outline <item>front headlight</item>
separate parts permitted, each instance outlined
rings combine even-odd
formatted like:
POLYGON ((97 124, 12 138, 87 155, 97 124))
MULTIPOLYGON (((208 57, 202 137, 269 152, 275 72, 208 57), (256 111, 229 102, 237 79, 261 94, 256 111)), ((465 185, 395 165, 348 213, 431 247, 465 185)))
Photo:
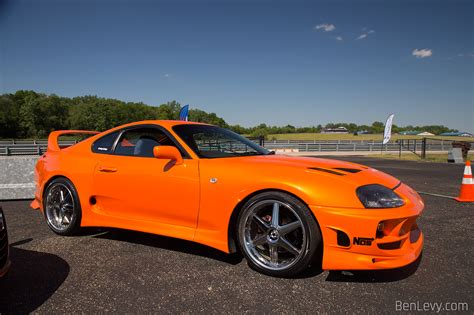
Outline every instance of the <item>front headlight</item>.
POLYGON ((376 184, 370 184, 357 188, 356 193, 359 199, 366 208, 394 208, 403 206, 405 204, 402 198, 399 196, 392 190, 384 186, 376 184))

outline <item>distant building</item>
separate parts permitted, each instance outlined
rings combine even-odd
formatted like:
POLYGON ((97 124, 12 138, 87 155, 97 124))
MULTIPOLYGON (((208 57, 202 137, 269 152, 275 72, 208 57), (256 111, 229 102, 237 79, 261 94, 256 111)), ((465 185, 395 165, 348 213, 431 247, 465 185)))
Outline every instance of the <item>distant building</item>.
POLYGON ((409 135, 426 136, 434 136, 434 134, 429 132, 423 131, 425 132, 415 131, 403 131, 398 134, 403 135, 409 135))
POLYGON ((329 128, 323 129, 321 133, 332 133, 343 134, 347 134, 349 133, 348 129, 342 126, 335 128, 329 128))
POLYGON ((473 134, 466 132, 446 132, 439 135, 442 136, 455 136, 468 137, 472 137, 473 135, 473 134))
POLYGON ((429 132, 425 132, 427 131, 416 134, 419 136, 434 136, 434 134, 429 132))
POLYGON ((398 134, 402 135, 417 135, 421 132, 417 131, 403 131, 398 134))

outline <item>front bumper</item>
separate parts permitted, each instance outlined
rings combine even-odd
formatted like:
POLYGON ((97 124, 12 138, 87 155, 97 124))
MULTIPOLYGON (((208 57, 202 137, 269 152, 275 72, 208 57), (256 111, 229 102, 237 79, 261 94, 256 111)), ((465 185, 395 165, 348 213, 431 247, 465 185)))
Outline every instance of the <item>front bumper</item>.
POLYGON ((424 239, 423 235, 416 222, 424 207, 424 203, 417 193, 403 183, 395 191, 405 199, 405 205, 399 208, 385 209, 354 209, 312 206, 310 207, 318 220, 321 230, 324 245, 322 266, 323 270, 362 270, 391 269, 405 266, 415 261, 422 251, 424 239))
POLYGON ((40 208, 41 201, 40 203, 39 198, 35 197, 35 199, 30 203, 30 207, 35 210, 41 209, 40 208))

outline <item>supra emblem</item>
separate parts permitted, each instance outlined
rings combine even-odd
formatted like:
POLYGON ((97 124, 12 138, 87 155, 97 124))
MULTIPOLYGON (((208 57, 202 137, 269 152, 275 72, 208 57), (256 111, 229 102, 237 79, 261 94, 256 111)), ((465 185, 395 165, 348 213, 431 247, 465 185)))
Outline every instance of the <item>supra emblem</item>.
POLYGON ((210 178, 210 183, 215 184, 213 183, 217 183, 218 179, 217 181, 217 178, 210 178))

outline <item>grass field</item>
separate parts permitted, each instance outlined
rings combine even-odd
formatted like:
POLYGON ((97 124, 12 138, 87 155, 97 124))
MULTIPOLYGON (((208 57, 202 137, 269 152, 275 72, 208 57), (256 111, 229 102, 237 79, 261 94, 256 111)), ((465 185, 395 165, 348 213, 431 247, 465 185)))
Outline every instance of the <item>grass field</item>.
MULTIPOLYGON (((289 134, 272 134, 268 135, 267 139, 270 140, 369 140, 382 141, 384 135, 380 134, 370 134, 358 135, 356 136, 352 134, 333 134, 311 133, 291 133, 289 134)), ((450 140, 467 141, 474 142, 474 137, 455 137, 433 136, 428 137, 441 140, 450 140)), ((422 139, 422 136, 412 136, 396 135, 392 135, 391 141, 395 141, 399 139, 422 139)))

